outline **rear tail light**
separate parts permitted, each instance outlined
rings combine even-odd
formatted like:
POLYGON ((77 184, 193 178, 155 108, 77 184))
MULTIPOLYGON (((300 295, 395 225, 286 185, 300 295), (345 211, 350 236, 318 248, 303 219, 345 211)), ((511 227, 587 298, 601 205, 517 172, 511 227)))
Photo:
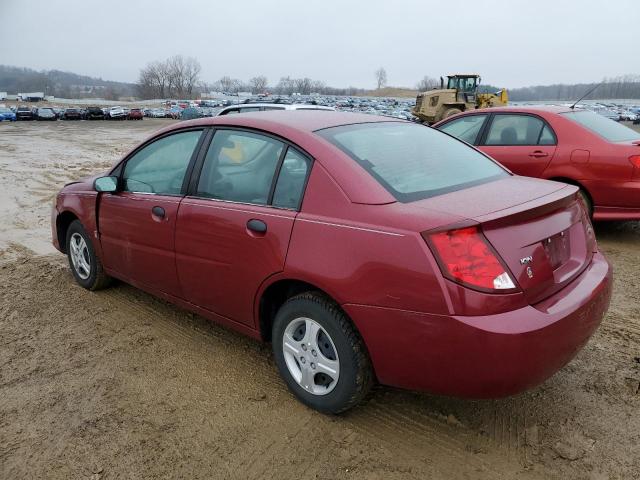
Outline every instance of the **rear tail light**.
POLYGON ((426 233, 422 234, 434 251, 444 276, 457 283, 482 291, 499 292, 513 291, 517 288, 507 269, 477 226, 473 226, 430 234, 426 233))
POLYGON ((629 160, 630 162, 635 168, 640 169, 640 155, 633 155, 629 157, 629 160))

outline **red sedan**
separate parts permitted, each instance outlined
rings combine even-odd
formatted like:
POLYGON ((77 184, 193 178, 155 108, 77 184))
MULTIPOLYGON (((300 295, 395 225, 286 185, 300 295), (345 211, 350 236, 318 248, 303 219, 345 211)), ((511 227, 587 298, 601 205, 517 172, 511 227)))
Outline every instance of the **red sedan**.
POLYGON ((583 197, 595 220, 640 220, 640 133, 607 118, 590 111, 565 107, 504 107, 487 110, 475 110, 456 115, 438 123, 434 127, 472 144, 504 165, 516 174, 561 181, 578 186, 583 197))
POLYGON ((359 403, 374 382, 465 397, 507 396, 539 384, 569 361, 597 328, 608 306, 612 283, 610 266, 597 247, 592 226, 574 185, 514 176, 488 157, 437 130, 384 117, 333 112, 275 111, 192 120, 166 127, 130 152, 107 174, 66 185, 58 195, 52 214, 53 244, 67 255, 75 280, 90 291, 107 286, 111 278, 120 279, 245 334, 272 343, 275 361, 290 390, 304 403, 323 412, 341 412, 359 403))

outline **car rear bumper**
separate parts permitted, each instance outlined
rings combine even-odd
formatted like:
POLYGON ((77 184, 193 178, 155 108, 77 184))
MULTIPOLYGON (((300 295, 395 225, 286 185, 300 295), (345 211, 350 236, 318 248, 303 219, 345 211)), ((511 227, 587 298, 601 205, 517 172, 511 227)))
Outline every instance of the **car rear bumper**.
POLYGON ((576 279, 559 292, 538 304, 495 315, 467 317, 435 315, 377 307, 348 304, 342 306, 355 323, 364 339, 370 354, 378 380, 383 384, 447 395, 475 398, 495 398, 515 394, 540 384, 569 362, 584 345, 600 323, 609 305, 612 286, 612 268, 604 257, 598 252, 588 268, 576 279))

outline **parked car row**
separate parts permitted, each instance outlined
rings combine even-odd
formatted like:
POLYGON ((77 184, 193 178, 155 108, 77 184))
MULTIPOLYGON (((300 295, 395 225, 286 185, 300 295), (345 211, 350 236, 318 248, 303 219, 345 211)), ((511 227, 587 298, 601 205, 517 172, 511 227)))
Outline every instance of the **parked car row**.
POLYGON ((72 107, 65 108, 53 107, 38 107, 18 106, 14 110, 8 107, 0 107, 0 121, 4 120, 15 121, 44 120, 102 120, 107 119, 138 120, 142 120, 144 116, 141 108, 134 108, 130 109, 117 106, 105 108, 93 106, 84 108, 72 107))

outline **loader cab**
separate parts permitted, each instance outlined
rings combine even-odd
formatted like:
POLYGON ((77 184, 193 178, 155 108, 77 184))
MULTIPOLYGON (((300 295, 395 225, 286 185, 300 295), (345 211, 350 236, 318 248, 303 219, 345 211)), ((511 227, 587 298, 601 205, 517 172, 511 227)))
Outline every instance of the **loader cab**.
POLYGON ((448 89, 454 89, 463 92, 475 92, 480 82, 480 77, 476 75, 451 75, 446 78, 448 79, 447 86, 448 89))

